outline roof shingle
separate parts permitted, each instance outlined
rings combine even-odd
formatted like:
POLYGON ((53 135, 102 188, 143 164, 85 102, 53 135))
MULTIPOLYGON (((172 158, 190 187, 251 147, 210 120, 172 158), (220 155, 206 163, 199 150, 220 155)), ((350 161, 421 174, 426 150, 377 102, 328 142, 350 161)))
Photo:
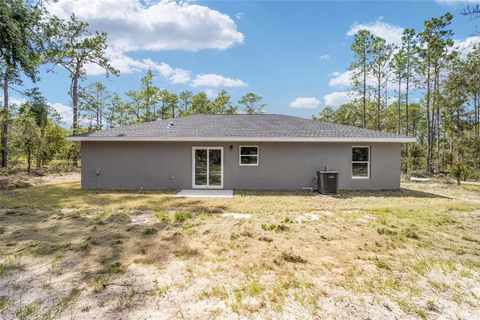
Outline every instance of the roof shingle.
POLYGON ((378 141, 401 142, 413 142, 414 138, 396 134, 307 119, 292 116, 275 114, 265 114, 247 115, 243 114, 231 115, 215 115, 203 114, 163 120, 159 120, 70 136, 69 140, 83 141, 88 140, 133 140, 186 141, 199 141, 203 140, 214 141, 320 141, 378 141))

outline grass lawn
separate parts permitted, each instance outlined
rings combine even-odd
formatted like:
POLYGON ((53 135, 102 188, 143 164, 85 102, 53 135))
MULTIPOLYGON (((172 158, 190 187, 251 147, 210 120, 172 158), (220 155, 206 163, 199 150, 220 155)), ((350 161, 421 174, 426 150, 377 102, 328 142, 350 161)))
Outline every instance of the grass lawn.
POLYGON ((245 318, 308 318, 367 319, 415 318, 470 319, 480 316, 480 187, 441 184, 403 183, 401 191, 379 192, 343 192, 337 197, 315 195, 303 192, 237 192, 234 198, 173 198, 174 192, 139 192, 81 191, 78 182, 38 186, 21 190, 0 192, 0 319, 82 319, 245 318))

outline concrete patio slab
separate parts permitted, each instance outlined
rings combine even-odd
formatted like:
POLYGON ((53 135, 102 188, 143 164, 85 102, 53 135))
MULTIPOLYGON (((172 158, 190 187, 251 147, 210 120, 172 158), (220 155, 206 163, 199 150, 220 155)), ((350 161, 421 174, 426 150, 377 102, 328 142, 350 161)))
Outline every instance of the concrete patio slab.
POLYGON ((233 196, 233 190, 222 190, 202 189, 199 189, 195 190, 182 190, 174 196, 177 197, 213 197, 232 198, 233 196))

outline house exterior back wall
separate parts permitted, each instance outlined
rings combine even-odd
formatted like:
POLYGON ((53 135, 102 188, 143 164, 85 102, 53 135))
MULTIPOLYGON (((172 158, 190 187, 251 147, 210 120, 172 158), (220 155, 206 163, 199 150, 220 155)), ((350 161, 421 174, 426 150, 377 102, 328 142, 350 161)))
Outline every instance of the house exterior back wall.
POLYGON ((326 166, 339 172, 339 188, 351 190, 369 190, 398 189, 400 185, 400 143, 359 143, 287 142, 249 143, 175 142, 101 141, 83 141, 81 145, 82 161, 82 189, 171 189, 192 189, 192 147, 223 147, 223 189, 265 189, 269 190, 290 189, 300 189, 304 187, 313 187, 313 180, 317 170, 321 170, 326 166), (353 179, 351 173, 352 146, 370 146, 370 179, 353 179), (239 145, 255 145, 259 147, 259 166, 239 166, 239 145))

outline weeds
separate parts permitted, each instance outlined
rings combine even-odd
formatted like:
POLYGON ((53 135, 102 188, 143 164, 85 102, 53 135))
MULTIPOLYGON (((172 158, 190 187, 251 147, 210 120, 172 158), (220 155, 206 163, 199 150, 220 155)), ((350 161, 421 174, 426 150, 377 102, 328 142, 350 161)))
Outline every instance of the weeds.
POLYGON ((225 300, 228 298, 228 294, 226 289, 222 286, 215 286, 210 289, 206 289, 201 291, 198 295, 198 298, 202 300, 207 299, 213 297, 225 300))
POLYGON ((291 229, 287 226, 283 224, 263 224, 262 223, 261 228, 266 231, 271 231, 282 232, 290 230, 291 229))
POLYGON ((305 259, 298 255, 293 254, 291 251, 285 251, 281 253, 281 259, 287 262, 296 263, 301 263, 303 264, 307 262, 305 259))
POLYGON ((70 293, 59 302, 50 308, 45 312, 43 313, 42 318, 43 319, 57 319, 65 309, 74 304, 75 302, 79 297, 81 293, 81 289, 75 288, 70 291, 70 293))
POLYGON ((175 222, 183 222, 187 220, 192 218, 192 213, 188 211, 175 211, 172 217, 172 221, 175 222))
POLYGON ((198 249, 193 249, 186 246, 185 246, 178 250, 175 250, 174 252, 175 256, 182 259, 188 259, 198 255, 199 253, 198 249))
POLYGON ((12 300, 7 296, 0 296, 0 311, 1 311, 7 308, 12 302, 12 300))
POLYGON ((142 253, 140 254, 145 255, 147 251, 146 250, 146 245, 145 243, 141 243, 141 245, 140 243, 138 249, 139 253, 142 253))
POLYGON ((156 218, 160 221, 165 223, 169 223, 170 222, 170 218, 169 214, 164 211, 155 211, 154 214, 156 218))
POLYGON ((121 263, 117 261, 118 262, 115 262, 110 265, 108 270, 109 274, 114 275, 121 274, 125 272, 125 270, 121 263))
POLYGON ((132 289, 127 292, 123 292, 120 296, 118 303, 118 307, 122 309, 125 309, 131 307, 134 303, 134 299, 139 293, 140 292, 134 289, 132 289))
POLYGON ((3 261, 0 264, 0 276, 2 276, 7 273, 13 271, 18 270, 22 270, 23 266, 21 265, 19 257, 11 255, 4 258, 3 257, 3 261))
POLYGON ((109 279, 108 278, 104 276, 100 276, 93 279, 89 284, 91 288, 92 288, 94 293, 99 293, 106 289, 109 283, 109 279))
POLYGON ((150 290, 149 293, 150 295, 160 297, 164 296, 168 291, 169 287, 169 286, 166 285, 160 286, 158 280, 156 279, 153 281, 154 285, 154 289, 150 290))
POLYGON ((376 259, 375 262, 375 266, 376 264, 377 268, 389 270, 391 270, 391 268, 390 264, 386 261, 382 259, 376 259))
POLYGON ((158 233, 158 230, 157 229, 153 227, 148 227, 150 228, 146 228, 144 231, 144 235, 154 235, 158 233))
POLYGON ((26 320, 34 317, 38 312, 39 306, 40 306, 42 302, 39 298, 31 303, 17 308, 16 313, 18 320, 26 320))

